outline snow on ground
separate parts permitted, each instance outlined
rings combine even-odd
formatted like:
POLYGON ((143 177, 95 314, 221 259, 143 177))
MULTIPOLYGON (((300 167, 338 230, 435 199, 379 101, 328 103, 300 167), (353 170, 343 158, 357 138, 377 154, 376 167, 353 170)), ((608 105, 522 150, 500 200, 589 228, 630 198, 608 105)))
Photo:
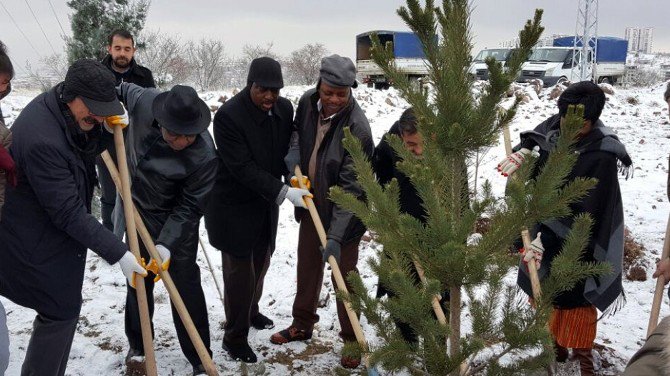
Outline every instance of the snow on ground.
MULTIPOLYGON (((602 117, 605 123, 616 130, 634 160, 635 176, 630 180, 620 179, 624 203, 626 224, 635 236, 648 250, 646 257, 652 266, 661 253, 669 205, 666 198, 667 154, 670 144, 667 107, 661 98, 665 85, 659 84, 648 88, 636 89, 617 89, 614 95, 610 95, 602 117)), ((92 252, 88 259, 83 294, 84 303, 68 366, 68 375, 120 375, 124 373, 123 361, 127 347, 123 326, 125 291, 124 278, 117 265, 109 266, 92 252)), ((273 330, 250 330, 249 343, 257 351, 261 363, 247 367, 250 374, 282 374, 302 375, 331 374, 339 364, 339 355, 342 345, 337 336, 338 325, 332 284, 327 278, 321 295, 325 305, 317 311, 321 318, 310 342, 275 346, 268 341, 273 330)), ((291 308, 295 293, 297 236, 298 230, 290 203, 284 203, 281 208, 277 245, 265 282, 265 290, 260 310, 275 321, 277 331, 291 324, 291 308)), ((616 315, 603 318, 599 325, 597 342, 614 349, 616 355, 606 359, 620 369, 640 346, 645 335, 655 282, 651 277, 652 267, 645 282, 625 282, 627 303, 616 315)), ((192 369, 181 353, 173 326, 167 293, 160 282, 155 289, 156 310, 154 315, 156 356, 160 375, 189 375, 192 369)), ((221 348, 224 314, 212 275, 200 250, 201 278, 209 309, 211 344, 214 359, 223 375, 241 374, 245 368, 240 363, 232 361, 221 348)), ((359 87, 354 94, 370 120, 375 144, 407 106, 395 90, 379 91, 359 87)), ((30 335, 34 312, 0 298, 6 307, 10 332, 11 354, 8 375, 18 375, 30 335)), ((555 102, 548 99, 546 89, 538 98, 520 106, 517 116, 511 125, 512 138, 517 141, 519 132, 533 127, 556 111, 555 102)), ((497 195, 503 194, 504 179, 495 173, 495 165, 505 154, 501 143, 487 152, 478 171, 479 184, 489 178, 497 195)), ((16 88, 0 105, 10 124, 20 111, 37 93, 16 88)), ((380 245, 364 242, 361 246, 359 268, 365 284, 373 291, 376 287, 376 278, 363 260, 373 256, 380 245)), ((218 252, 209 246, 203 224, 201 231, 217 279, 221 280, 221 260, 218 252)), ((295 104, 307 87, 287 87, 281 92, 295 104)), ((217 106, 220 95, 232 97, 232 90, 201 94, 208 104, 217 106)), ((364 316, 361 320, 367 338, 374 345, 376 338, 364 316)), ((666 300, 662 308, 661 317, 670 314, 666 300)))

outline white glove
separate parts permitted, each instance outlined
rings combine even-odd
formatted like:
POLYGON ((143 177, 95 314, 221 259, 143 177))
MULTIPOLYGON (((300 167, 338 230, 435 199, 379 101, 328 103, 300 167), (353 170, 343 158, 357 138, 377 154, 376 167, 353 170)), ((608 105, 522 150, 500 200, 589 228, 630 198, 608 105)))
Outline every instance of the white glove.
POLYGON ((124 113, 120 115, 115 115, 104 118, 103 125, 106 130, 111 133, 114 133, 114 127, 119 126, 123 129, 129 125, 129 117, 126 108, 122 105, 124 113))
POLYGON ((120 266, 123 273, 128 280, 131 287, 135 288, 135 273, 139 274, 144 277, 147 277, 147 272, 140 264, 135 256, 130 252, 126 251, 122 258, 118 262, 119 266, 120 266))
POLYGON ((532 152, 534 156, 538 156, 539 147, 537 146, 532 150, 525 148, 521 148, 520 150, 509 155, 498 164, 497 169, 503 176, 509 176, 515 172, 521 165, 525 160, 528 155, 532 152))
POLYGON ((304 189, 298 188, 289 187, 287 192, 286 197, 294 206, 303 208, 307 208, 306 204, 304 200, 304 196, 312 198, 313 196, 309 191, 304 189))
POLYGON ((541 239, 541 232, 538 232, 536 238, 532 241, 530 245, 530 249, 524 250, 523 259, 526 263, 530 262, 531 260, 535 260, 536 269, 540 269, 542 257, 543 257, 544 249, 541 239))

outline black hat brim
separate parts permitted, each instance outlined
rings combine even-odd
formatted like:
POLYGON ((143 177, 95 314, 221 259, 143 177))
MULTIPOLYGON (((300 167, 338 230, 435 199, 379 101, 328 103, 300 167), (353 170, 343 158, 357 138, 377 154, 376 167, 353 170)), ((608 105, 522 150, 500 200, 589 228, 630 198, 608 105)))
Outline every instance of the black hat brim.
POLYGON ((118 99, 108 102, 94 100, 86 97, 80 96, 80 97, 88 109, 90 113, 94 115, 104 117, 124 114, 124 109, 122 105, 118 99))
POLYGON ((196 135, 201 133, 207 129, 211 121, 211 111, 204 101, 200 100, 198 102, 198 108, 200 115, 198 118, 188 122, 177 120, 171 117, 165 109, 165 102, 170 92, 169 91, 158 94, 155 98, 152 104, 152 109, 154 117, 162 128, 163 127, 175 134, 186 135, 196 135))

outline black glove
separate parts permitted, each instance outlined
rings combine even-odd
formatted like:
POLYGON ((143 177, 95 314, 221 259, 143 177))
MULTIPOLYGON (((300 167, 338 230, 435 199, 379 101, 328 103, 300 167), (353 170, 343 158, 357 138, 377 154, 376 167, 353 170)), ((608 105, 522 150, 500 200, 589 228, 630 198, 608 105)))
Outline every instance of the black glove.
POLYGON ((332 239, 328 239, 326 244, 325 251, 322 246, 321 248, 323 256, 323 262, 326 263, 328 262, 328 258, 332 255, 336 260, 339 266, 340 262, 341 248, 341 244, 337 241, 332 239))

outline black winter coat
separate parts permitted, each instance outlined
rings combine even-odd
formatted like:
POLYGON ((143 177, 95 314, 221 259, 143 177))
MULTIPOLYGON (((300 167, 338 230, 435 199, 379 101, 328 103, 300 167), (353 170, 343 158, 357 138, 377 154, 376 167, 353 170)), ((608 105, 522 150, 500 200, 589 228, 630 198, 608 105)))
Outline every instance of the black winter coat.
MULTIPOLYGON (((364 197, 364 192, 357 182, 353 166, 353 160, 348 152, 344 148, 342 141, 344 137, 344 128, 349 127, 353 136, 359 139, 368 158, 372 158, 374 145, 368 120, 364 112, 357 103, 352 94, 348 104, 332 119, 330 128, 324 137, 317 154, 316 178, 312 183, 315 204, 320 217, 327 232, 327 238, 345 244, 363 235, 365 228, 362 222, 350 212, 336 205, 328 199, 330 187, 337 186, 361 199, 364 197)), ((298 137, 298 145, 291 145, 292 150, 299 146, 301 172, 307 174, 309 161, 314 148, 319 112, 317 104, 319 96, 315 87, 307 91, 300 100, 296 111, 295 126, 298 137)), ((296 218, 300 219, 304 215, 308 215, 306 209, 296 208, 296 218)))
MULTIPOLYGON (((131 178, 133 200, 156 244, 162 244, 171 251, 173 259, 192 259, 197 251, 200 221, 213 185, 218 163, 212 138, 207 129, 198 135, 193 144, 180 151, 174 151, 164 140, 153 115, 152 106, 155 97, 160 94, 159 90, 152 88, 145 89, 133 84, 123 83, 118 87, 118 94, 128 111, 131 125, 127 128, 126 147, 131 178)), ((115 210, 116 218, 123 215, 122 210, 115 210)))
POLYGON ((18 186, 14 188, 8 187, 0 225, 0 294, 23 306, 31 308, 51 319, 72 319, 78 317, 82 301, 81 294, 87 249, 91 249, 111 264, 116 263, 128 248, 89 213, 90 199, 88 191, 93 183, 87 175, 84 163, 66 129, 66 121, 59 106, 56 88, 39 95, 26 106, 12 126, 13 142, 10 151, 16 163, 18 172, 18 186))
POLYGON ((211 244, 220 250, 237 257, 250 257, 254 247, 259 247, 259 241, 268 243, 270 249, 274 250, 279 215, 278 197, 284 186, 280 178, 288 173, 283 161, 288 150, 292 130, 293 112, 292 104, 286 98, 280 97, 272 109, 270 115, 256 107, 251 100, 248 86, 225 103, 217 112, 214 119, 214 135, 221 163, 205 217, 205 221, 211 244))
POLYGON ((154 88, 156 87, 151 70, 138 64, 137 63, 134 58, 131 60, 129 70, 123 73, 118 73, 111 67, 112 61, 111 55, 107 55, 102 61, 102 64, 109 68, 115 76, 116 80, 116 86, 120 85, 123 82, 132 83, 145 88, 154 88))

